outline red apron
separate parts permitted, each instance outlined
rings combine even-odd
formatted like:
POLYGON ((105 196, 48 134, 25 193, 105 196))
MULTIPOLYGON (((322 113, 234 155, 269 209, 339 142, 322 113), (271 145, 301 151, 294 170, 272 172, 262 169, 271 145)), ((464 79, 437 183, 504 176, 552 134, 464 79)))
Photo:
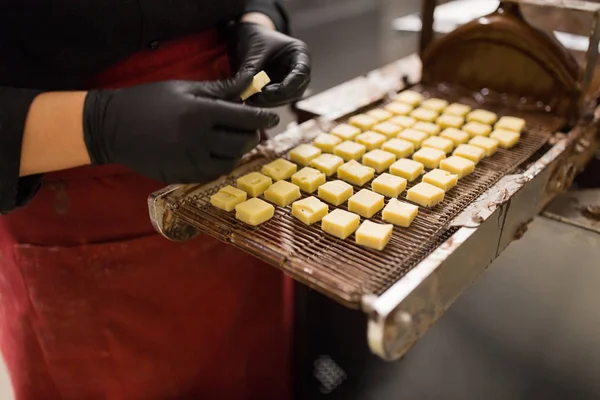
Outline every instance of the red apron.
MULTIPOLYGON (((244 253, 206 236, 181 244, 171 242, 156 234, 150 224, 146 203, 147 196, 163 185, 116 166, 80 168, 46 175, 40 193, 27 207, 0 218, 0 349, 9 374, 16 400, 227 399, 285 399, 290 397, 290 287, 279 272, 244 253)), ((214 31, 163 44, 158 50, 149 50, 136 55, 92 80, 90 87, 114 88, 167 79, 211 80, 230 75, 225 47, 214 31)), ((10 399, 7 384, 0 388, 0 399, 10 399)))

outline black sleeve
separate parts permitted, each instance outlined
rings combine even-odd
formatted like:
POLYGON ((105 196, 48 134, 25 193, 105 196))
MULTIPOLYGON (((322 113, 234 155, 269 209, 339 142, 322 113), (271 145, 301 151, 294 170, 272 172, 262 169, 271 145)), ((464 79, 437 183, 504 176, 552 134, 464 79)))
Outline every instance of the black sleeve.
POLYGON ((19 178, 21 148, 25 123, 30 106, 33 100, 40 92, 35 90, 0 87, 0 214, 5 214, 18 207, 23 206, 31 200, 40 187, 41 177, 37 175, 19 178))
POLYGON ((289 18, 285 4, 285 0, 246 0, 245 12, 260 12, 270 17, 274 23, 278 31, 289 34, 289 18))

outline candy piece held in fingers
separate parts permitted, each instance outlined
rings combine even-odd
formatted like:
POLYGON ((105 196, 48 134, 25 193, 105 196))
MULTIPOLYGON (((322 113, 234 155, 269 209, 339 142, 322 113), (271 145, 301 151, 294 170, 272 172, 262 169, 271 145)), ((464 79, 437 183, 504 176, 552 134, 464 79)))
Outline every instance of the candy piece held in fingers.
POLYGON ((260 72, 254 76, 251 84, 240 96, 242 101, 246 100, 250 97, 256 94, 261 92, 263 88, 271 82, 269 77, 264 70, 260 72))

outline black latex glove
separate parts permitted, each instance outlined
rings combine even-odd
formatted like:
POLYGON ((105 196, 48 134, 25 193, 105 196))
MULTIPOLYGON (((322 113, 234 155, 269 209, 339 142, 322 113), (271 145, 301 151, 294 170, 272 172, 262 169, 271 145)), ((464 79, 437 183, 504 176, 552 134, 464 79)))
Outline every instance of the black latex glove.
POLYGON ((206 82, 171 81, 147 84, 121 90, 96 90, 88 92, 84 107, 84 139, 93 164, 121 164, 151 178, 167 183, 200 183, 213 180, 235 168, 243 155, 259 143, 258 131, 278 125, 279 117, 271 111, 226 101, 239 99, 240 93, 251 83, 252 75, 248 74, 231 80, 206 82))
POLYGON ((299 40, 254 23, 242 22, 236 26, 234 36, 231 43, 233 50, 232 58, 235 69, 244 73, 248 72, 253 75, 263 70, 271 77, 271 83, 263 89, 262 93, 257 94, 248 99, 249 104, 265 107, 275 107, 287 104, 300 99, 310 82, 311 66, 311 61, 307 45, 299 40))

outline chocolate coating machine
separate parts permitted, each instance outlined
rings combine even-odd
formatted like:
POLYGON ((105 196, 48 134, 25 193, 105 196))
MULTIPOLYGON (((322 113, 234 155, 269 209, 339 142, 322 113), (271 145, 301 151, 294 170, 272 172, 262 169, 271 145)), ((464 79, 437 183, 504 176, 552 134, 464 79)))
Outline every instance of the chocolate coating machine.
POLYGON ((157 230, 171 240, 188 240, 199 234, 209 234, 251 253, 303 283, 348 307, 362 309, 368 316, 368 343, 374 353, 387 360, 398 359, 411 347, 508 244, 522 234, 530 220, 559 193, 567 189, 576 175, 589 161, 598 147, 597 89, 594 82, 598 44, 600 5, 582 1, 560 1, 525 0, 503 2, 495 13, 465 25, 432 43, 432 18, 435 1, 424 1, 422 55, 408 57, 299 103, 300 124, 267 142, 248 155, 238 169, 230 175, 204 185, 173 185, 153 194, 149 198, 150 216, 157 230), (379 106, 405 87, 421 92, 426 97, 437 97, 483 107, 503 115, 520 116, 528 122, 522 141, 514 150, 499 153, 481 164, 473 176, 463 179, 442 204, 421 212, 411 229, 395 230, 389 246, 382 252, 367 250, 327 236, 315 227, 306 227, 293 220, 288 210, 277 209, 275 217, 263 226, 250 228, 236 221, 231 214, 217 212, 208 202, 210 195, 245 173, 258 170, 267 162, 284 154, 294 146, 308 141, 354 114, 379 106), (590 49, 585 56, 571 54, 551 37, 530 26, 521 16, 519 2, 592 12, 595 20, 590 37, 590 49), (578 64, 576 56, 585 59, 583 65, 578 64))

